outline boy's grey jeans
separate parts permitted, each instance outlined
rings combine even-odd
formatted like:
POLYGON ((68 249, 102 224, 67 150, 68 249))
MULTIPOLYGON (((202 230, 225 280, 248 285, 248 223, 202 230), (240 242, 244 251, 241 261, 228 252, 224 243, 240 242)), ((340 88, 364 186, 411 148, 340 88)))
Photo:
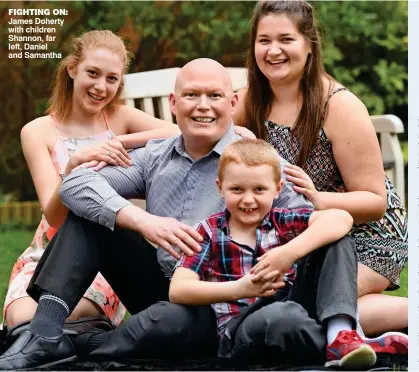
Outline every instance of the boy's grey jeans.
POLYGON ((351 318, 355 327, 356 323, 357 297, 357 262, 354 243, 352 238, 346 237, 333 244, 315 251, 305 257, 298 263, 297 276, 293 286, 289 286, 279 291, 272 297, 260 299, 246 309, 238 316, 229 321, 227 334, 220 341, 219 356, 226 357, 237 357, 250 359, 261 354, 271 356, 280 362, 294 361, 304 355, 304 361, 320 362, 325 360, 326 333, 324 328, 328 318, 343 313, 351 318))

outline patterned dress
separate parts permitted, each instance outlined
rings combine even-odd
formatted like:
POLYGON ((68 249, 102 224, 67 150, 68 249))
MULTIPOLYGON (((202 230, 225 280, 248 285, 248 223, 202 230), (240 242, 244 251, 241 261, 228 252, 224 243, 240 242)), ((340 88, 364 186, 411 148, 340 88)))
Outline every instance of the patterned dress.
MULTIPOLYGON (((37 265, 45 249, 58 229, 49 226, 44 214, 37 229, 33 240, 28 248, 24 251, 15 264, 12 271, 3 311, 3 319, 5 319, 5 314, 8 307, 15 300, 28 296, 26 289, 31 279, 37 265)), ((117 296, 102 275, 99 273, 91 285, 85 293, 84 297, 89 299, 98 305, 114 325, 118 325, 123 320, 125 313, 125 309, 117 296)), ((91 146, 94 142, 107 140, 115 137, 109 127, 105 116, 105 119, 108 129, 104 133, 93 136, 81 138, 65 138, 60 136, 57 128, 57 141, 51 154, 51 158, 58 174, 64 170, 71 154, 75 151, 88 146, 91 146)))
MULTIPOLYGON (((374 270, 391 281, 390 289, 398 289, 400 282, 400 275, 407 261, 408 256, 407 225, 406 212, 402 202, 390 180, 386 176, 385 181, 387 193, 387 209, 384 216, 381 220, 354 226, 349 234, 355 239, 358 261, 374 270)), ((331 192, 342 192, 346 191, 341 175, 333 156, 332 145, 322 128, 319 135, 318 140, 309 155, 304 170, 311 178, 318 191, 331 192)), ((301 145, 297 139, 291 141, 291 129, 286 126, 282 126, 267 120, 265 124, 267 129, 267 141, 276 148, 279 154, 292 164, 296 164, 301 145)), ((334 94, 346 88, 340 88, 330 94, 325 105, 326 110, 329 98, 334 94)))

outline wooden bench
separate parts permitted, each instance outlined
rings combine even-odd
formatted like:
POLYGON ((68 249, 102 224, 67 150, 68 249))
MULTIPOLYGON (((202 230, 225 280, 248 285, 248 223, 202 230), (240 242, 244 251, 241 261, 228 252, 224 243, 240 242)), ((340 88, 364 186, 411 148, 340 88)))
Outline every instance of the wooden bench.
MULTIPOLYGON (((124 98, 127 105, 137 107, 151 115, 174 123, 174 118, 170 111, 168 96, 174 89, 176 77, 180 70, 180 68, 165 69, 129 74, 124 77, 124 98)), ((397 134, 405 132, 403 124, 399 118, 393 115, 380 115, 378 116, 370 116, 379 138, 385 171, 388 176, 393 183, 402 200, 405 201, 405 187, 403 155, 397 134)), ((226 68, 232 78, 233 88, 236 91, 247 85, 247 77, 245 68, 226 68)))
POLYGON ((379 139, 385 172, 394 185, 402 201, 405 203, 405 186, 404 163, 403 155, 398 136, 398 134, 404 132, 404 126, 399 117, 389 114, 387 115, 372 115, 370 117, 374 126, 379 139))

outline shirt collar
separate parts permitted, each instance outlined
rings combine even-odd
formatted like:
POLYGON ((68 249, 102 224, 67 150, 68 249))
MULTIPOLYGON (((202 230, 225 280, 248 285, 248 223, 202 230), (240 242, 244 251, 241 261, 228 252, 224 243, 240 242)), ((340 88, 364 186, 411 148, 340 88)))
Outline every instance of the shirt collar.
POLYGON ((225 209, 223 214, 222 214, 220 219, 218 221, 218 228, 222 230, 223 230, 228 236, 229 232, 228 220, 230 216, 230 212, 226 209, 225 209))
MULTIPOLYGON (((233 142, 241 137, 236 134, 232 121, 228 129, 221 139, 217 143, 211 151, 215 152, 220 156, 227 146, 233 142)), ((172 159, 176 151, 181 156, 190 158, 186 151, 184 144, 184 140, 182 135, 179 135, 174 142, 171 154, 172 159)))
POLYGON ((264 218, 261 222, 259 226, 262 227, 266 226, 271 227, 273 227, 272 219, 273 221, 272 214, 272 208, 270 211, 264 218))
POLYGON ((224 135, 217 143, 214 147, 212 151, 213 151, 221 155, 222 153, 228 145, 237 140, 241 138, 241 137, 236 134, 235 131, 232 121, 228 129, 224 135))
POLYGON ((173 145, 171 153, 171 157, 172 159, 176 152, 180 155, 185 157, 189 157, 186 151, 184 144, 184 140, 182 135, 178 135, 173 145))

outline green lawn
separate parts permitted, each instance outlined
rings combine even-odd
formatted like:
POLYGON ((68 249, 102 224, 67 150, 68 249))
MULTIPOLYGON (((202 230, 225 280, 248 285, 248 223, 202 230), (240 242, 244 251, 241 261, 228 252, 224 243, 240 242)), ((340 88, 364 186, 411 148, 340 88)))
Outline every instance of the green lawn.
MULTIPOLYGON (((4 232, 0 232, 0 309, 2 309, 8 286, 9 279, 12 268, 17 258, 29 245, 32 240, 34 234, 34 230, 9 230, 4 232)), ((2 319, 2 310, 0 311, 0 319, 2 319)))
MULTIPOLYGON (((32 240, 34 232, 26 230, 9 230, 11 231, 0 232, 0 309, 2 309, 4 300, 7 290, 10 273, 16 259, 28 246, 32 240)), ((407 283, 408 271, 406 267, 402 274, 401 283, 401 288, 397 291, 391 291, 386 293, 393 295, 407 296, 407 283)), ((0 313, 0 321, 2 318, 2 310, 0 313)))
POLYGON ((389 291, 385 293, 396 296, 401 296, 408 297, 408 266, 407 264, 401 275, 400 284, 400 288, 396 291, 389 291))

